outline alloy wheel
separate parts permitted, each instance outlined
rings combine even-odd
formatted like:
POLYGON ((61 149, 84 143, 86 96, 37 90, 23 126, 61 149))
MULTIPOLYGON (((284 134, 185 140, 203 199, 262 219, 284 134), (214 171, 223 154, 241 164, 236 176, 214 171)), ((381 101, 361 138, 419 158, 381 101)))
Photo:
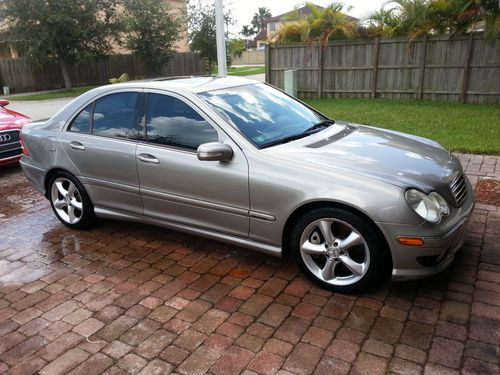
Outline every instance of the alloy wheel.
POLYGON ((74 183, 68 179, 63 177, 59 177, 53 181, 51 189, 51 198, 54 209, 60 218, 65 222, 69 224, 77 224, 81 219, 83 215, 83 203, 81 195, 74 183))
POLYGON ((332 285, 339 286, 346 286, 354 284, 363 278, 369 269, 370 261, 370 254, 367 243, 363 236, 353 227, 348 222, 333 218, 323 218, 314 221, 307 226, 302 233, 300 240, 300 254, 306 266, 312 274, 320 280, 332 285))

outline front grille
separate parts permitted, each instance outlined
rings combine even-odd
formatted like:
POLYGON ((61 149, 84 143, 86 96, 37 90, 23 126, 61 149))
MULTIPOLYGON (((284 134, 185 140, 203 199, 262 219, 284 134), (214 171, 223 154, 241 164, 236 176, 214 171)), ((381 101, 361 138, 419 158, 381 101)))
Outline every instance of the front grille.
POLYGON ((19 134, 19 130, 10 130, 6 131, 0 132, 0 160, 9 158, 23 154, 22 151, 19 134))
POLYGON ((461 174, 456 178, 454 179, 450 185, 451 192, 453 196, 455 201, 455 205, 458 207, 462 205, 465 200, 467 196, 467 189, 464 176, 461 174))
POLYGON ((20 134, 19 130, 9 130, 5 131, 1 131, 0 134, 0 145, 3 145, 8 143, 15 142, 20 140, 20 134))
POLYGON ((0 150, 0 161, 4 160, 2 159, 7 159, 12 157, 21 155, 22 153, 22 148, 20 147, 18 148, 17 148, 2 152, 0 150))

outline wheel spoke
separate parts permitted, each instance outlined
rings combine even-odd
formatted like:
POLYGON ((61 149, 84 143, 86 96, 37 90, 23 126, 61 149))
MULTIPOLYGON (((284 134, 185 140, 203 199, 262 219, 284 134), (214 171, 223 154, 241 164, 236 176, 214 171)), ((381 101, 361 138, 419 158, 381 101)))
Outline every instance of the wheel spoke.
POLYGON ((364 270, 364 263, 359 263, 355 261, 347 254, 345 255, 344 255, 339 258, 340 260, 354 275, 359 276, 363 274, 364 270))
POLYGON ((60 210, 67 206, 66 202, 62 200, 59 200, 59 199, 54 202, 54 206, 55 208, 60 210))
POLYGON ((325 249, 324 245, 314 244, 307 240, 302 246, 301 248, 302 252, 308 254, 312 255, 317 254, 323 254, 325 253, 325 249))
POLYGON ((364 242, 361 236, 357 233, 353 231, 352 231, 348 237, 343 240, 342 239, 341 246, 344 250, 348 250, 350 248, 355 246, 360 245, 364 242))
POLYGON ((68 212, 69 222, 72 223, 76 220, 75 212, 74 211, 74 207, 70 205, 68 207, 68 212))
POLYGON ((76 199, 72 199, 71 201, 71 205, 75 208, 80 210, 81 211, 83 207, 83 206, 82 202, 78 202, 76 199))
POLYGON ((322 270, 321 271, 322 276, 325 281, 328 280, 335 278, 335 270, 336 266, 339 262, 335 260, 330 261, 330 259, 327 259, 325 264, 322 270))
POLYGON ((60 181, 56 182, 55 184, 58 191, 63 197, 67 195, 68 191, 63 187, 63 183, 60 181))
POLYGON ((336 240, 332 232, 332 227, 331 229, 332 223, 329 221, 325 220, 321 220, 318 225, 319 228, 323 236, 327 243, 332 243, 336 240))
POLYGON ((69 184, 68 191, 68 196, 71 198, 75 197, 74 196, 74 192, 75 194, 76 189, 74 184, 70 182, 69 184))

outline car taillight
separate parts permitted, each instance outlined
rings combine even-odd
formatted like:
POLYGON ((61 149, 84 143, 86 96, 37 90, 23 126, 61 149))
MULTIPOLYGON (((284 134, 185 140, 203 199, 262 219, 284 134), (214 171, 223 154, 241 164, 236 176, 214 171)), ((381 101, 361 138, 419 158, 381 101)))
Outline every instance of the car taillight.
POLYGON ((22 132, 21 130, 19 133, 19 139, 21 144, 22 150, 23 155, 30 156, 30 154, 24 142, 23 143, 22 132))

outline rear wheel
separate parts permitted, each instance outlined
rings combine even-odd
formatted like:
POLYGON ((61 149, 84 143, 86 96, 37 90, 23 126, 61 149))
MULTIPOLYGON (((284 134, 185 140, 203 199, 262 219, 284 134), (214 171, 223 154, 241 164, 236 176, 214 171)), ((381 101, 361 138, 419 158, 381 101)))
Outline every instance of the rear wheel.
POLYGON ((303 216, 296 222, 291 239, 297 261, 306 275, 317 284, 327 289, 340 292, 358 292, 378 284, 381 280, 388 263, 387 253, 378 233, 363 219, 351 212, 340 208, 323 208, 313 210, 303 216))
POLYGON ((65 172, 57 172, 51 179, 49 186, 50 190, 49 195, 49 199, 54 212, 59 220, 68 227, 78 229, 82 229, 92 226, 96 221, 96 217, 94 212, 94 208, 82 184, 73 176, 65 172))

